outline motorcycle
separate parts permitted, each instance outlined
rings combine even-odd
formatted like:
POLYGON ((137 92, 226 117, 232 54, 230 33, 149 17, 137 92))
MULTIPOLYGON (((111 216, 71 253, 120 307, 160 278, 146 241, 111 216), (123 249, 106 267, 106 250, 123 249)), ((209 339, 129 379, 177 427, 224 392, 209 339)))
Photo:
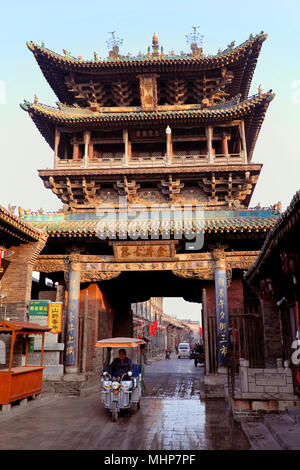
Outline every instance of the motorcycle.
POLYGON ((194 366, 197 367, 197 364, 204 365, 204 353, 198 352, 192 352, 190 355, 190 359, 193 359, 194 361, 194 366))
POLYGON ((168 360, 166 359, 171 359, 171 351, 167 350, 166 352, 165 359, 168 360))
MULTIPOLYGON (((124 374, 120 377, 115 377, 109 374, 104 368, 101 379, 102 390, 101 391, 101 400, 105 408, 109 409, 111 413, 113 422, 117 421, 119 413, 121 409, 128 409, 135 405, 137 410, 140 409, 141 395, 142 385, 141 364, 133 363, 133 372, 129 371, 124 374)), ((111 348, 134 348, 137 354, 137 359, 141 360, 141 356, 139 348, 141 344, 146 344, 146 342, 142 340, 133 338, 110 338, 112 339, 101 340, 96 343, 96 347, 108 348, 108 356, 107 364, 109 363, 111 348)))

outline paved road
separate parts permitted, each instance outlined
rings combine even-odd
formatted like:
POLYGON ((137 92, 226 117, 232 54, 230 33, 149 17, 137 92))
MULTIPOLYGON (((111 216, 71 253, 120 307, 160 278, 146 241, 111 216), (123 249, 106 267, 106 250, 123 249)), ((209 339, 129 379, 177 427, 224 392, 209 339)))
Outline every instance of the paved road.
POLYGON ((141 409, 137 411, 133 410, 122 411, 117 423, 113 423, 109 412, 101 406, 99 393, 94 393, 87 397, 44 397, 29 404, 22 413, 18 412, 0 420, 0 449, 15 450, 104 450, 224 450, 238 450, 249 449, 248 442, 240 427, 234 424, 228 413, 226 403, 222 400, 203 400, 203 367, 194 367, 192 360, 184 359, 178 360, 174 354, 170 360, 156 361, 146 367, 145 376, 147 391, 142 400, 141 409))

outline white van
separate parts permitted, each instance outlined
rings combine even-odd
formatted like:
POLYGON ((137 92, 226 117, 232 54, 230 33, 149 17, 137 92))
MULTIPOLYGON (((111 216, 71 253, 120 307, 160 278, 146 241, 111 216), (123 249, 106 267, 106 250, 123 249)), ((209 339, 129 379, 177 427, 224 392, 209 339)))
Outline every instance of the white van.
POLYGON ((184 357, 189 358, 190 352, 190 347, 188 343, 180 343, 178 346, 178 359, 179 359, 184 357))

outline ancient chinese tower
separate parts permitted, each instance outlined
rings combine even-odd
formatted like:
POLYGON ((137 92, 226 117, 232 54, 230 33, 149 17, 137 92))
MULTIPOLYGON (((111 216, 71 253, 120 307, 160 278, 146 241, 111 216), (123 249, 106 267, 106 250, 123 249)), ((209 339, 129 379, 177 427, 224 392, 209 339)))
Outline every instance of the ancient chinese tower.
POLYGON ((61 55, 33 42, 27 43, 42 72, 58 99, 55 107, 39 103, 36 96, 33 103, 26 101, 22 105, 54 153, 52 168, 38 170, 43 183, 64 203, 64 210, 57 214, 23 216, 37 228, 47 228, 48 240, 34 267, 58 283, 61 292, 68 291, 68 300, 65 307, 65 367, 72 372, 92 367, 93 344, 101 335, 131 335, 130 303, 148 299, 152 296, 181 296, 190 301, 202 302, 204 314, 203 321, 206 350, 206 374, 215 373, 226 361, 229 351, 230 312, 233 308, 242 309, 257 305, 242 282, 242 272, 252 264, 268 231, 280 213, 274 208, 269 210, 247 209, 263 164, 253 162, 254 148, 268 107, 274 95, 271 91, 263 92, 260 86, 256 95, 249 96, 252 78, 262 45, 267 36, 262 32, 236 47, 234 42, 213 56, 204 54, 195 31, 189 38, 191 49, 189 53, 164 52, 155 33, 147 52, 134 57, 121 55, 119 39, 113 34, 109 56, 103 59, 97 53, 89 60, 72 56, 67 50, 61 55), (197 233, 204 235, 202 242, 192 245, 197 233), (206 313, 214 309, 213 318, 206 313), (80 337, 87 338, 84 347, 80 337), (183 219, 178 213, 186 211, 183 219))

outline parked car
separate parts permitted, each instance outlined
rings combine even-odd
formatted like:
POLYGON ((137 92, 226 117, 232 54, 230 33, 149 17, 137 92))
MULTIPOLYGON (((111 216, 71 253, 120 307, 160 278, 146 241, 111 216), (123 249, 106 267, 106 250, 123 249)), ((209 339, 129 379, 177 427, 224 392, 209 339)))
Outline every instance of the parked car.
POLYGON ((189 358, 190 354, 190 347, 188 343, 180 343, 178 346, 178 359, 183 358, 189 358))

